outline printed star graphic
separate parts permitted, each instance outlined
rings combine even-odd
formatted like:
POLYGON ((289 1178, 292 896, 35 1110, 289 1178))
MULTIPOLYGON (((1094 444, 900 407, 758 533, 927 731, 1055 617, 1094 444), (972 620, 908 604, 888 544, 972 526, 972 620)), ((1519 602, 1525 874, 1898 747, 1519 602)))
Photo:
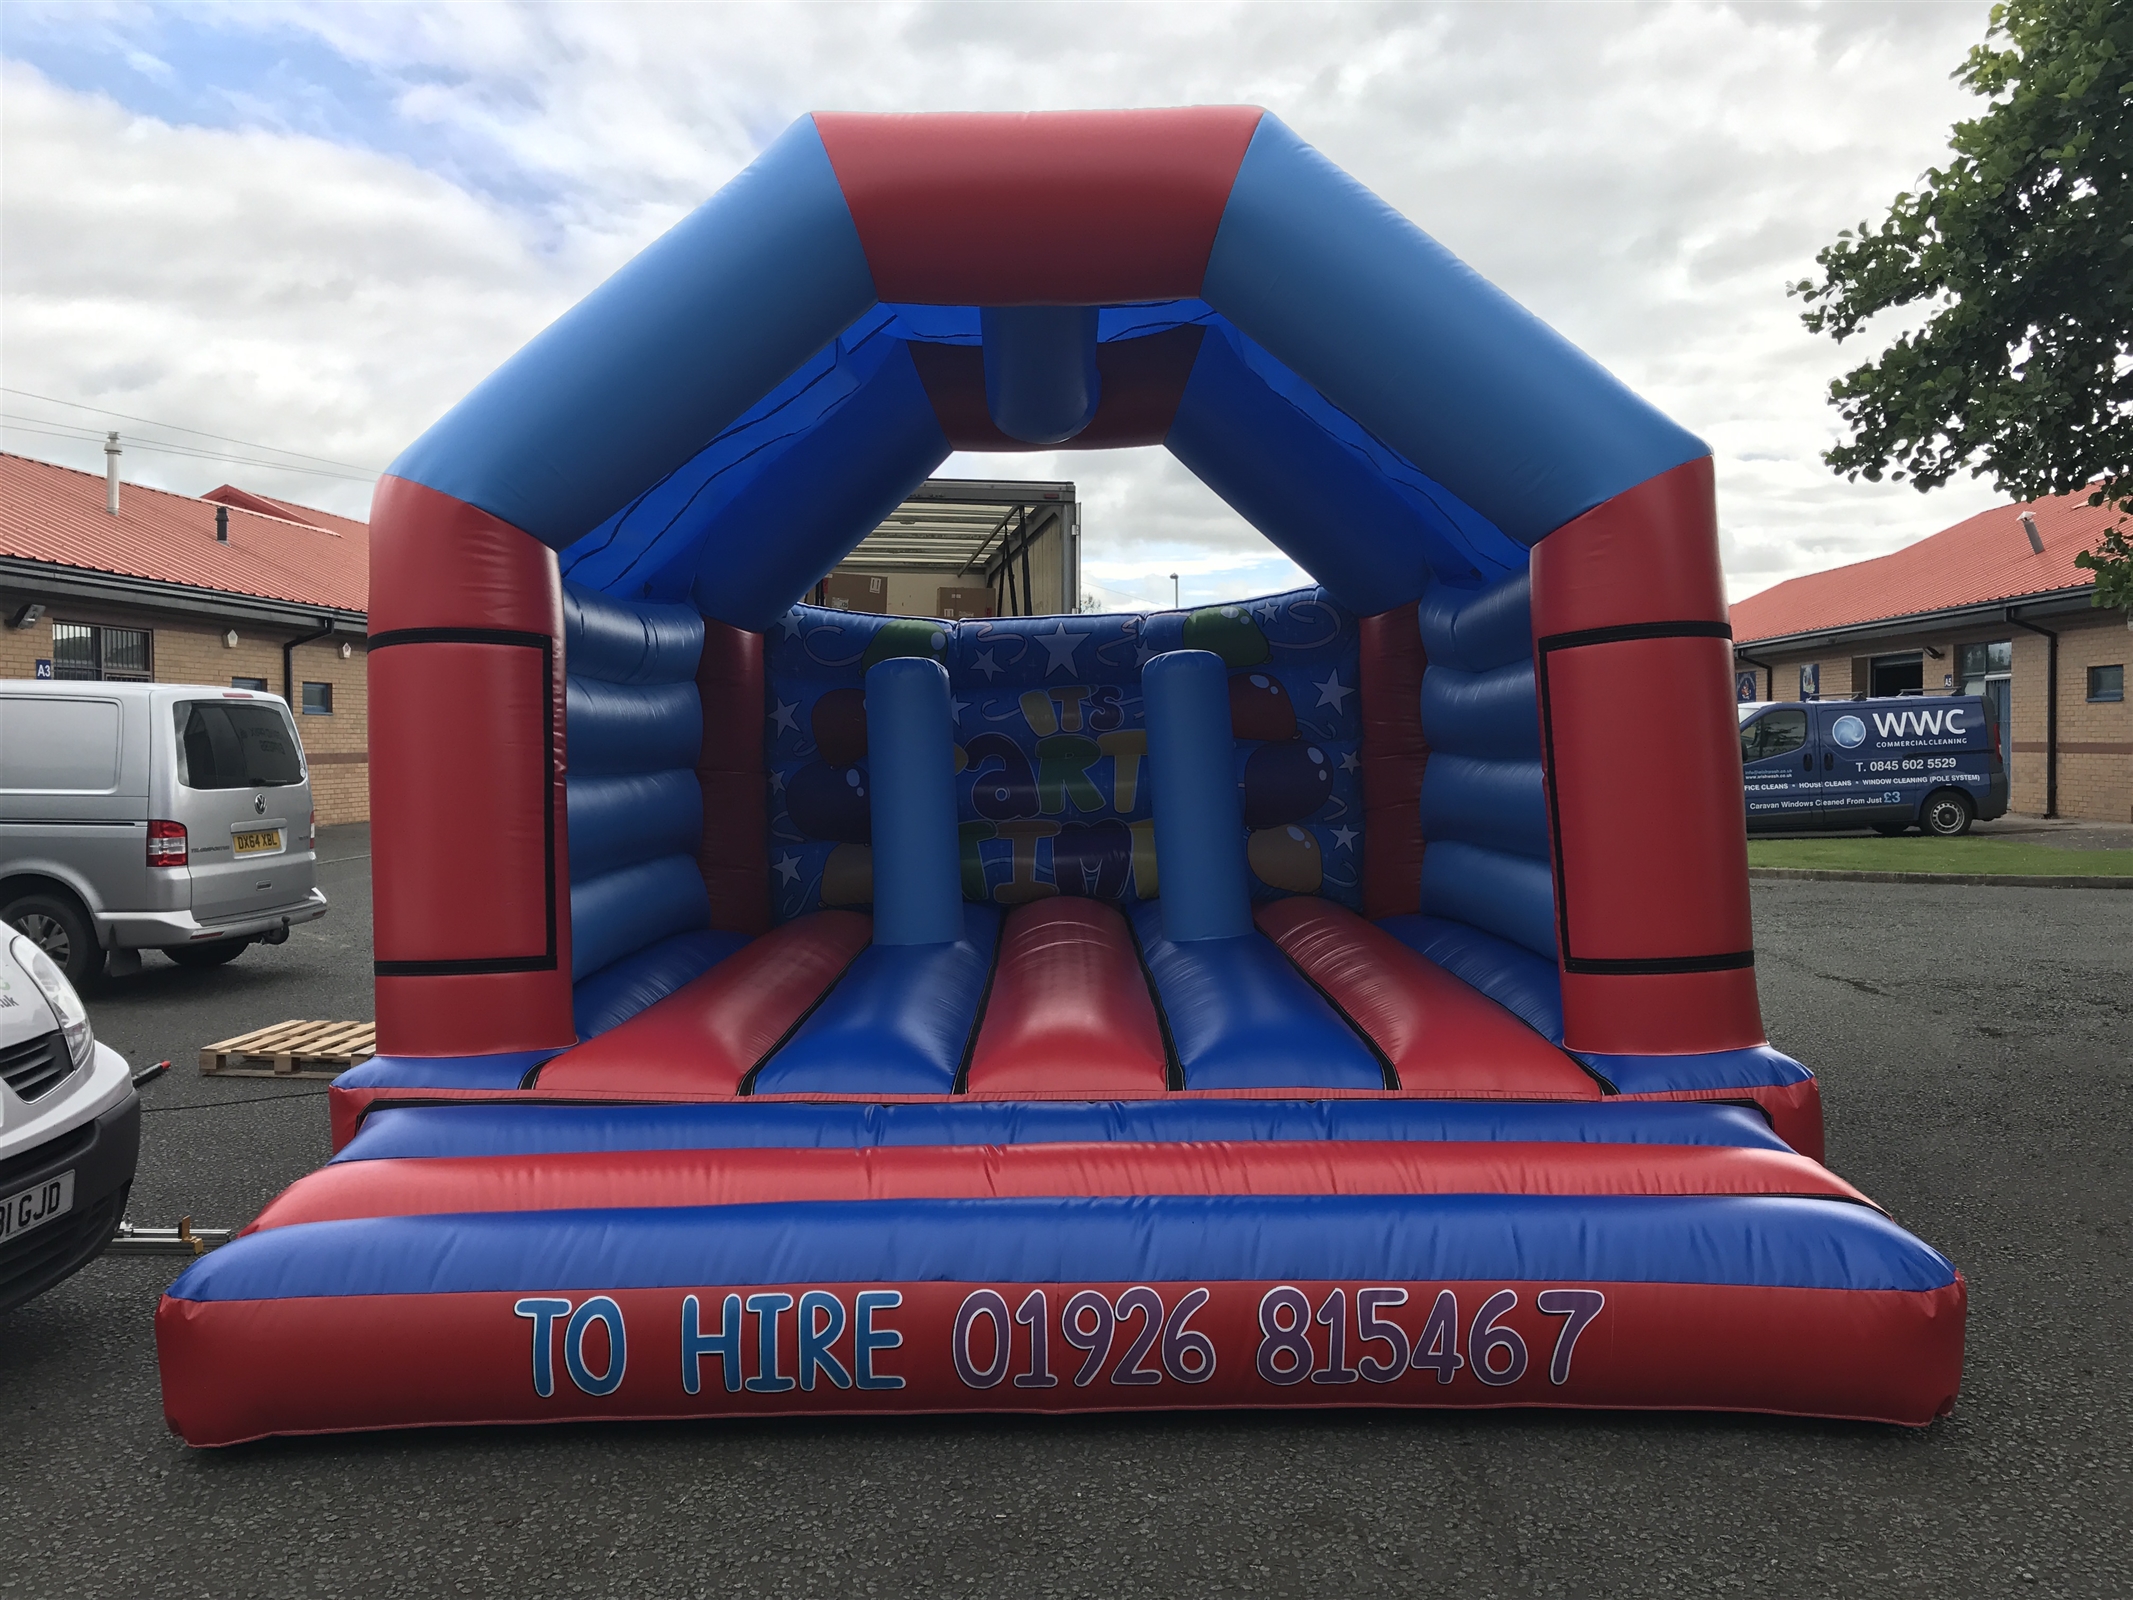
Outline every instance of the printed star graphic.
POLYGON ((797 709, 797 703, 786 703, 781 701, 777 703, 776 709, 773 715, 773 729, 782 728, 797 733, 797 726, 794 715, 797 709))
POLYGON ((1358 835, 1355 830, 1344 827, 1333 829, 1333 840, 1339 848, 1350 848, 1358 835))
POLYGON ((1326 681, 1313 683, 1320 693, 1315 709, 1331 706, 1338 712, 1344 709, 1345 698, 1357 691, 1340 684, 1337 669, 1326 681))
POLYGON ((799 637, 803 630, 804 622, 797 608, 788 612, 782 620, 787 639, 799 637))
POLYGON ((784 794, 786 781, 784 773, 780 772, 773 772, 770 777, 770 787, 773 794, 784 794))
POLYGON ((774 864, 783 882, 789 884, 798 882, 799 877, 798 860, 788 852, 780 856, 774 864))
POLYGON ((1146 644, 1137 644, 1135 652, 1135 667, 1144 667, 1154 654, 1146 644))
POLYGON ((1359 770, 1360 763, 1356 755, 1352 750, 1343 754, 1340 764, 1342 771, 1353 772, 1359 770))
POLYGON ((990 681, 1001 670, 996 662, 993 649, 989 647, 973 657, 972 665, 974 669, 985 673, 990 681))
POLYGON ((1073 672, 1075 668, 1075 654, 1079 644, 1093 635, 1086 632, 1068 632, 1062 623, 1056 625, 1052 635, 1031 635, 1034 641, 1042 645, 1047 652, 1046 676, 1053 671, 1073 672))
POLYGON ((963 711, 970 704, 958 698, 951 697, 951 713, 952 721, 959 722, 963 711))

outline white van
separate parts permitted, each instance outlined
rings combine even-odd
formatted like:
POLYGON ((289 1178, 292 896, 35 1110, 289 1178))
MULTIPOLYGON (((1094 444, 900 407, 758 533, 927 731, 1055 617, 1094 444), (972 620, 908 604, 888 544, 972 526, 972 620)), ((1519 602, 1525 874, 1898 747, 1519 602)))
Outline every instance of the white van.
POLYGON ((9 680, 0 683, 0 923, 26 933, 76 986, 138 967, 141 950, 159 949, 184 966, 211 966, 232 960, 253 942, 281 943, 292 926, 324 916, 328 901, 315 885, 315 820, 308 771, 294 721, 280 696, 212 686, 9 680))
POLYGON ((0 1314, 48 1289, 95 1258, 111 1239, 122 1217, 137 1164, 140 1105, 127 1064, 114 1050, 94 1038, 86 1011, 65 976, 27 937, 0 929, 0 1314))

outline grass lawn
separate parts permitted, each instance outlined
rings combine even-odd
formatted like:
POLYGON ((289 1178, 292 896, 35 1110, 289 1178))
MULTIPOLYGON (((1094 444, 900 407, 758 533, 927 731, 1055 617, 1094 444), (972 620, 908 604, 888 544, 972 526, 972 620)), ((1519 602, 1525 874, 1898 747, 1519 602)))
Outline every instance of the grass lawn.
POLYGON ((1751 867, 1939 873, 2074 876, 2133 876, 2133 849, 2095 850, 2060 849, 2034 843, 1971 837, 1946 839, 1907 836, 1894 838, 1852 838, 1749 840, 1748 850, 1751 867))

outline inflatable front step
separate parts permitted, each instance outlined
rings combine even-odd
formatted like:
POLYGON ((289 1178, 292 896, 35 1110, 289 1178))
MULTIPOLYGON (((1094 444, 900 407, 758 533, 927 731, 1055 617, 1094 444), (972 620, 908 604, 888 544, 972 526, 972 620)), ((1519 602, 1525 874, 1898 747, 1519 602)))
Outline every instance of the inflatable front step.
POLYGON ((1953 1267, 1744 1109, 1709 1105, 1212 1100, 1119 1103, 451 1107, 380 1111, 336 1161, 287 1190, 240 1239, 196 1264, 171 1287, 156 1319, 167 1416, 188 1443, 213 1446, 274 1434, 440 1424, 797 1413, 1357 1405, 1714 1408, 1923 1424, 1951 1409, 1960 1378, 1965 1289, 1953 1267))

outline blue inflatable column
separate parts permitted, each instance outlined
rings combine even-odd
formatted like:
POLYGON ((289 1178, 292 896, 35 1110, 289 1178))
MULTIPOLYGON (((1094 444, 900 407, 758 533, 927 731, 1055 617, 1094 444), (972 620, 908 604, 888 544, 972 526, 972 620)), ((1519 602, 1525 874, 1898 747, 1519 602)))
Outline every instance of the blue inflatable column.
POLYGON ((1242 937, 1254 931, 1247 887, 1244 821, 1235 776, 1227 672, 1221 658, 1208 651, 1188 650, 1161 654, 1145 664, 1142 683, 1147 726, 1163 933, 1173 943, 1242 937))
POLYGON ((1057 444, 1079 435, 1094 417, 1100 398, 1100 377, 1097 364, 1098 310, 1093 306, 983 307, 980 312, 985 386, 989 415, 1002 432, 1027 444, 1057 444))
POLYGON ((868 670, 864 681, 870 774, 875 944, 922 945, 951 943, 963 937, 964 927, 954 785, 954 760, 949 678, 944 668, 930 659, 910 657, 885 660, 868 670))

